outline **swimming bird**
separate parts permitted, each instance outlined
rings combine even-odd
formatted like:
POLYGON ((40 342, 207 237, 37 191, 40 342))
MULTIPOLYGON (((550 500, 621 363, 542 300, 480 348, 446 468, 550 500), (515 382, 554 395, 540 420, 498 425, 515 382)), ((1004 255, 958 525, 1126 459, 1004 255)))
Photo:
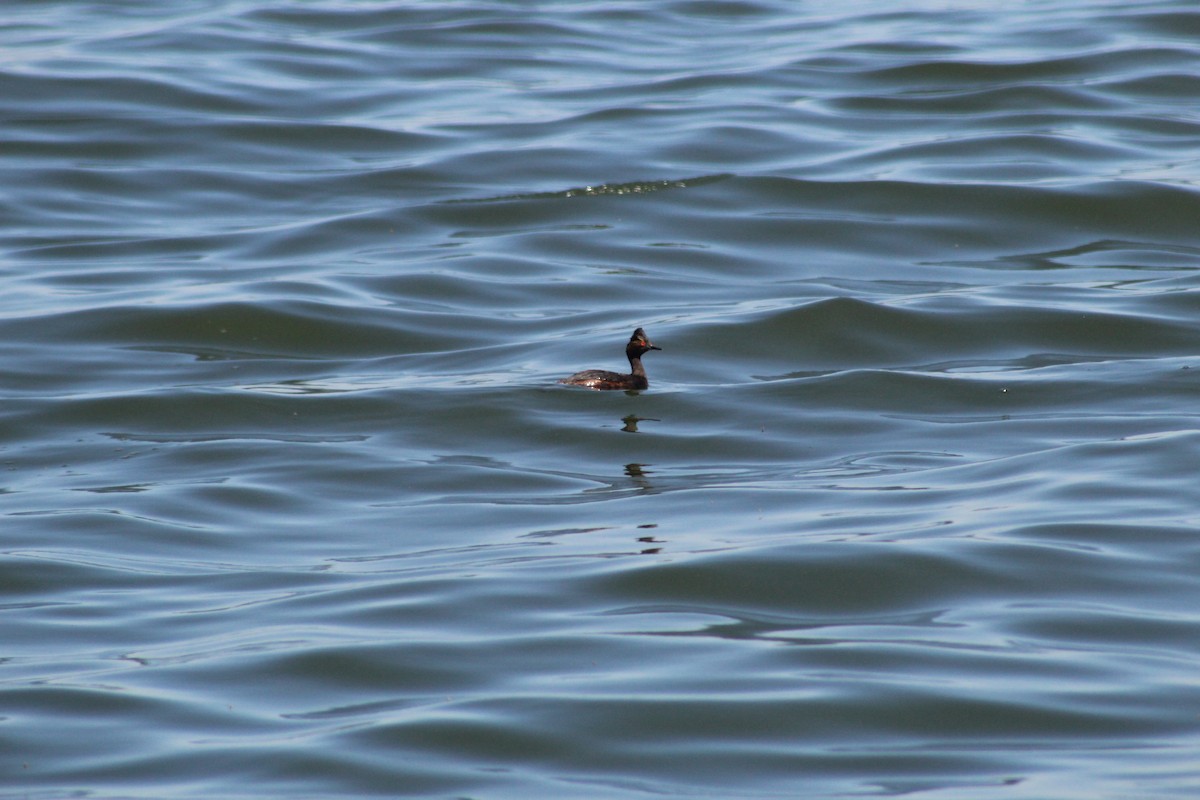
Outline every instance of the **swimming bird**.
POLYGON ((640 357, 650 350, 663 350, 649 341, 643 329, 639 327, 633 333, 625 349, 631 368, 631 374, 625 374, 604 370, 590 370, 582 371, 560 380, 562 384, 585 387, 598 390, 639 390, 648 388, 648 382, 640 357))

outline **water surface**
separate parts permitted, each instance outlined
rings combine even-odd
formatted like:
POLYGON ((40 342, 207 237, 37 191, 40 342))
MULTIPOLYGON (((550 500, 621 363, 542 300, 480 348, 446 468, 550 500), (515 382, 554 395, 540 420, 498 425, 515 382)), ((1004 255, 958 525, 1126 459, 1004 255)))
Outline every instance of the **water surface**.
POLYGON ((1200 788, 1198 422, 1200 383, 1200 78, 1200 14, 1185 2, 944 3, 643 2, 229 3, 13 3, 0 38, 1 198, 0 613, 0 797, 946 797, 983 799, 1193 797, 1200 788), (663 350, 646 355, 649 391, 599 393, 555 383, 580 368, 621 368, 623 342, 640 325, 663 350))

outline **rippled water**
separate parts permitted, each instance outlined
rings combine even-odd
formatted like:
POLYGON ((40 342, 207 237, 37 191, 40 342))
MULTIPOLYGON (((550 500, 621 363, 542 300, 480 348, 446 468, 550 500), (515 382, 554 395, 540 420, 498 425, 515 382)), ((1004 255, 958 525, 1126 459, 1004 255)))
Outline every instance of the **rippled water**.
POLYGON ((1194 797, 1200 790, 1200 501, 1194 482, 1200 458, 1200 13, 1188 2, 901 3, 745 1, 8 3, 0 35, 1 209, 0 604, 0 797, 830 797, 1077 798, 1194 797), (664 350, 647 355, 648 392, 592 392, 555 383, 576 369, 623 367, 621 347, 638 325, 664 350))

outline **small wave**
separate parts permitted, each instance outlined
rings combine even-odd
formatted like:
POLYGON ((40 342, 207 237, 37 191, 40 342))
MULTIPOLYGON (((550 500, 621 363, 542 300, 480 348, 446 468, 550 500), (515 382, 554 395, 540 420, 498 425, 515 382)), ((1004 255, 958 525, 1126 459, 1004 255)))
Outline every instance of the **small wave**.
POLYGON ((522 193, 480 198, 467 198, 443 201, 447 203, 485 203, 543 199, 563 199, 584 197, 644 195, 658 192, 703 186, 725 180, 733 176, 726 174, 717 174, 683 179, 666 179, 590 185, 555 191, 522 193))

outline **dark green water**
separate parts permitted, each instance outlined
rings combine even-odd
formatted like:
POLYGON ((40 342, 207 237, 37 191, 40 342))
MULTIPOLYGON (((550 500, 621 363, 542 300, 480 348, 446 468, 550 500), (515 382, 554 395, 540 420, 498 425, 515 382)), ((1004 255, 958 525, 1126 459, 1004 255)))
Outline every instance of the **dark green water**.
POLYGON ((0 798, 423 797, 459 798, 907 797, 997 800, 1193 797, 1200 791, 1200 428, 1200 14, 1191 3, 712 2, 13 2, 0 29, 0 464, 0 798), (664 350, 646 355, 649 391, 600 393, 555 383, 580 368, 623 368, 622 346, 638 325, 664 350))

